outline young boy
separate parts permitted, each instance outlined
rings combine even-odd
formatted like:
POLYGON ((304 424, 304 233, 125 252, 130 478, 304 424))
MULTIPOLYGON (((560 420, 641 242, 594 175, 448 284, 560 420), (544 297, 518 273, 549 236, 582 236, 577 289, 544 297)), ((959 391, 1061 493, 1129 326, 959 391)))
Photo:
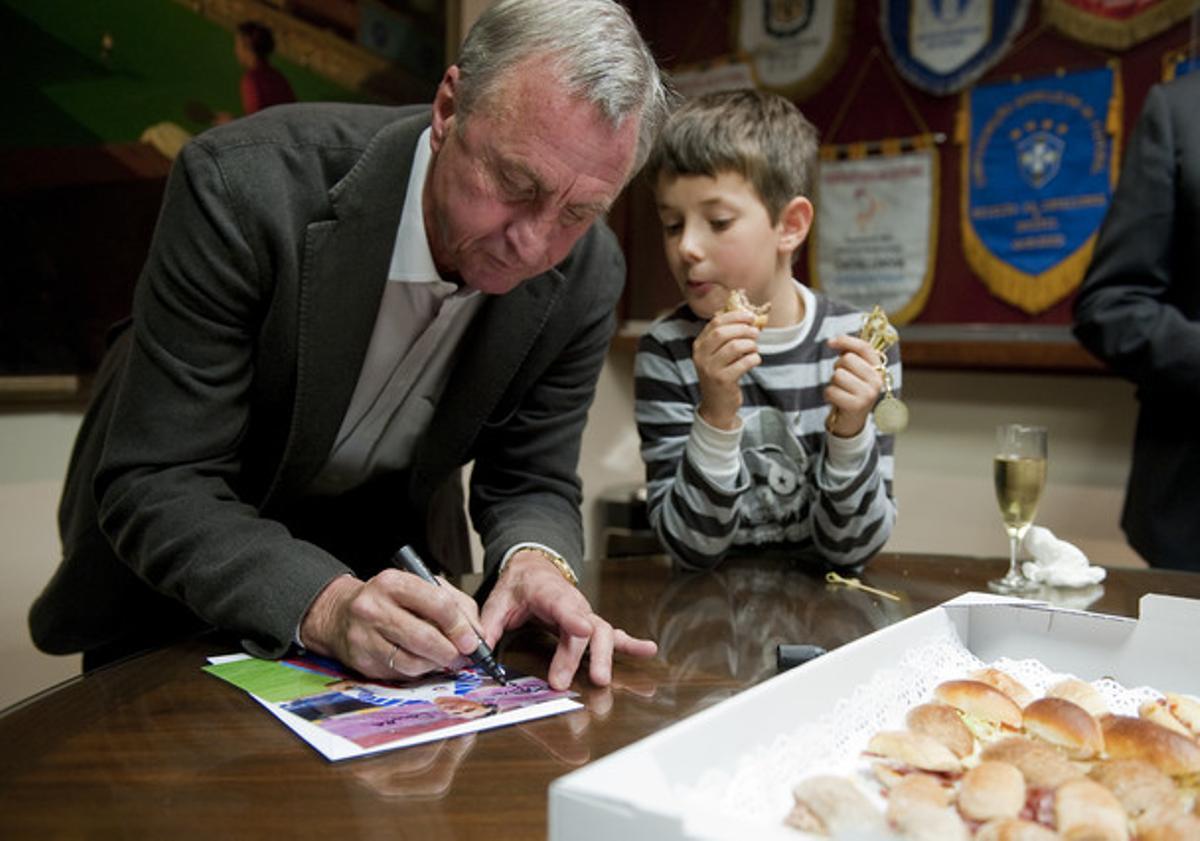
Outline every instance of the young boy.
MULTIPOLYGON (((712 94, 687 102, 667 122, 645 169, 654 187, 669 267, 684 296, 684 304, 656 321, 640 341, 636 363, 636 416, 647 474, 649 521, 672 555, 692 567, 714 567, 729 553, 779 551, 795 558, 841 567, 863 564, 885 544, 894 523, 892 438, 877 431, 870 414, 883 387, 879 353, 858 336, 864 314, 812 292, 792 277, 792 259, 812 225, 813 206, 807 197, 818 142, 814 128, 788 100, 775 95, 749 90, 712 94), (725 312, 732 290, 741 290, 754 307, 770 307, 762 330, 749 310, 725 312)), ((887 358, 894 389, 900 386, 899 353, 894 347, 887 358)))

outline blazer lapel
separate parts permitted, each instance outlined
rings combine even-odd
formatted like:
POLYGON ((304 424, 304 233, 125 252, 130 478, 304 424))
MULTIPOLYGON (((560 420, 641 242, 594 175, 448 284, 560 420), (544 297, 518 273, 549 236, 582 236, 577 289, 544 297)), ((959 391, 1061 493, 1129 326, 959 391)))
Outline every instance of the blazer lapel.
POLYGON ((297 331, 297 382, 287 454, 275 487, 306 488, 325 463, 355 387, 371 337, 387 275, 417 140, 429 121, 426 116, 399 120, 380 131, 353 169, 329 192, 336 218, 311 223, 306 230, 297 331))
POLYGON ((429 429, 418 451, 412 478, 414 495, 427 500, 439 478, 462 464, 480 429, 496 408, 543 329, 565 286, 565 278, 556 268, 522 284, 507 294, 492 297, 486 304, 468 333, 429 429))

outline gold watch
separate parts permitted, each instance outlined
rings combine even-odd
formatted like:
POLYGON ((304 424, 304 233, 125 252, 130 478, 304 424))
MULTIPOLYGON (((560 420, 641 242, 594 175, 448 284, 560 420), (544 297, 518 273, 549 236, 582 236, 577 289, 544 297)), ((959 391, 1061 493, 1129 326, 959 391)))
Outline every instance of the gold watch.
POLYGON ((563 577, 565 579, 574 586, 578 586, 578 578, 575 572, 564 558, 557 554, 541 547, 537 546, 523 546, 518 551, 527 551, 537 553, 552 563, 563 577))

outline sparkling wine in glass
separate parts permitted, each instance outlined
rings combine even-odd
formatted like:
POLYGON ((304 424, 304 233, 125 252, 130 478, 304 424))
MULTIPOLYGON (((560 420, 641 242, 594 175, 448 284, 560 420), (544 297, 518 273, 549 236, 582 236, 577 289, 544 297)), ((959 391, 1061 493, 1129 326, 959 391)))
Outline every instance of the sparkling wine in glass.
POLYGON ((998 426, 994 462, 994 480, 997 499, 1010 545, 1010 563, 1008 571, 1003 578, 989 581, 991 591, 1002 593, 1015 593, 1030 589, 1034 586, 1021 574, 1017 560, 1020 544, 1036 515, 1046 478, 1047 433, 1044 427, 1015 424, 998 426))

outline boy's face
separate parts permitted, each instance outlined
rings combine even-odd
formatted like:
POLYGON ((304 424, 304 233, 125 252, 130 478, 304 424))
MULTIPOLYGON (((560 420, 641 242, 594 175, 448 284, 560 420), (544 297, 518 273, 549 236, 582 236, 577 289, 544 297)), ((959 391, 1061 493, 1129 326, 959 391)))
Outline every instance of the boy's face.
POLYGON ((791 290, 790 248, 783 246, 783 222, 772 224, 766 207, 750 183, 741 174, 726 172, 715 176, 674 176, 660 174, 656 188, 656 197, 668 263, 688 305, 701 318, 710 318, 722 310, 731 289, 744 289, 752 302, 759 304, 772 300, 783 290, 791 290))

